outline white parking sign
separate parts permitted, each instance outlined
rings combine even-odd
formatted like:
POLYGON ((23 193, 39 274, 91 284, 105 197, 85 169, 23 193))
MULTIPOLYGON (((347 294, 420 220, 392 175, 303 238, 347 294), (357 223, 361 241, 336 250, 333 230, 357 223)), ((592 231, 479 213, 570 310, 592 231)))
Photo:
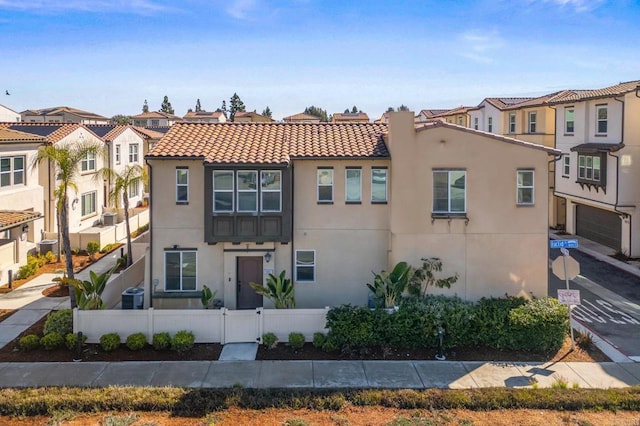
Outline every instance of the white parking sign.
POLYGON ((558 289, 558 300, 560 304, 571 305, 580 305, 580 290, 564 289, 558 289))

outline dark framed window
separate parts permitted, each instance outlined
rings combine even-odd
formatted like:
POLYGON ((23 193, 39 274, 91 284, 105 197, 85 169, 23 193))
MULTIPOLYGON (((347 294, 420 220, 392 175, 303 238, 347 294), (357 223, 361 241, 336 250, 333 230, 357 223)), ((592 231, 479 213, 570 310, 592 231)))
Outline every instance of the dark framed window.
POLYGON ((574 124, 575 122, 575 109, 572 107, 567 107, 564 112, 565 116, 565 134, 569 135, 573 135, 575 130, 574 124))
POLYGON ((570 176, 570 156, 569 154, 565 154, 563 157, 563 176, 567 177, 570 176))
POLYGON ((278 170, 263 170, 261 173, 261 212, 280 212, 282 209, 282 173, 278 170))
POLYGON ((602 158, 600 154, 591 155, 583 154, 578 154, 578 181, 582 181, 588 183, 600 183, 602 176, 601 163, 602 158))
POLYGON ((3 187, 19 185, 25 185, 25 156, 15 156, 11 157, 0 157, 0 187, 3 187))
POLYGON ((461 214, 466 213, 466 170, 433 170, 433 214, 461 214))
POLYGON ((187 204, 189 201, 189 172, 188 168, 176 168, 176 203, 181 204, 187 204))
POLYGON ((317 173, 317 199, 318 203, 333 203, 333 196, 334 176, 332 168, 318 168, 317 173))
POLYGON ((372 168, 371 183, 371 199, 372 203, 386 203, 388 199, 388 168, 372 168))
POLYGON ((197 251, 193 250, 167 250, 165 253, 165 291, 191 291, 196 290, 197 270, 197 251))
POLYGON ((493 130, 493 119, 492 117, 488 117, 487 126, 487 130, 488 132, 492 132, 493 130))
POLYGON ((234 171, 213 171, 213 208, 214 212, 234 212, 234 171))
POLYGON ((608 129, 608 109, 607 105, 596 105, 596 133, 602 135, 606 134, 608 129))
POLYGON ((296 266, 295 271, 295 282, 315 282, 316 266, 316 254, 315 250, 296 250, 295 257, 295 262, 296 266))

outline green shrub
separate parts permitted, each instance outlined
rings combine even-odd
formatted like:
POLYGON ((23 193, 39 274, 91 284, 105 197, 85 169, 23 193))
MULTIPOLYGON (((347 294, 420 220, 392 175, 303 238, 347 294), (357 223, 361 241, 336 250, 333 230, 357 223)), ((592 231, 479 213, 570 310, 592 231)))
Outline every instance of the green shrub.
POLYGON ((324 345, 326 341, 326 337, 323 333, 319 332, 317 332, 313 334, 313 338, 312 342, 314 347, 317 348, 323 348, 324 345))
POLYGON ((108 243, 110 244, 106 244, 100 251, 100 253, 105 253, 109 252, 118 246, 120 245, 117 243, 108 243))
POLYGON ((40 346, 40 337, 35 334, 30 334, 23 337, 19 339, 19 348, 24 351, 28 351, 36 349, 40 346))
POLYGON ((73 315, 71 309, 65 309, 53 312, 49 314, 45 322, 43 331, 45 335, 53 332, 57 332, 61 336, 65 336, 68 334, 73 332, 73 315))
POLYGON ((43 255, 38 255, 34 256, 30 254, 27 254, 27 263, 19 268, 17 273, 16 279, 24 279, 29 277, 35 274, 38 270, 41 267, 48 263, 47 256, 43 255))
POLYGON ((116 333, 109 333, 101 336, 100 339, 100 344, 102 349, 107 352, 112 351, 116 349, 120 346, 121 341, 120 336, 116 333))
POLYGON ((330 309, 326 316, 327 320, 326 327, 330 330, 326 336, 325 350, 347 350, 370 346, 375 346, 376 340, 375 341, 376 332, 374 322, 372 318, 375 312, 363 307, 356 307, 349 305, 344 305, 330 309))
POLYGON ((509 319, 511 326, 511 331, 514 336, 514 349, 533 351, 538 352, 555 351, 561 347, 569 329, 568 314, 568 306, 559 304, 556 298, 545 297, 531 300, 525 304, 514 309, 509 314, 509 319))
POLYGON ((183 330, 176 333, 171 340, 171 349, 175 351, 182 352, 190 350, 194 346, 195 337, 193 333, 188 331, 183 330))
POLYGON ((276 347, 278 342, 277 336, 274 333, 271 332, 263 334, 262 339, 263 345, 268 349, 272 349, 276 347))
MULTIPOLYGON (((65 341, 66 347, 70 350, 75 350, 77 346, 78 338, 78 333, 70 333, 65 336, 65 341)), ((83 334, 82 337, 82 342, 83 346, 86 342, 87 338, 87 336, 83 334)))
POLYGON ((508 297, 504 298, 482 298, 477 304, 475 308, 475 314, 470 335, 471 337, 471 344, 499 349, 506 349, 514 346, 514 338, 510 329, 509 312, 514 309, 525 304, 527 300, 523 298, 508 297))
POLYGON ((147 341, 146 336, 142 333, 135 333, 128 336, 126 340, 126 345, 129 349, 134 351, 139 350, 143 348, 147 345, 147 341))
POLYGON ((170 348, 171 344, 171 338, 169 333, 163 332, 161 333, 157 333, 153 335, 152 340, 152 346, 157 350, 165 350, 170 348))
POLYGON ((46 263, 55 263, 57 259, 57 257, 53 252, 49 251, 47 251, 44 256, 46 263))
POLYGON ((289 345, 294 349, 298 350, 303 348, 305 342, 305 338, 304 334, 295 332, 291 332, 288 337, 289 345))
POLYGON ((47 350, 52 350, 64 346, 64 339, 58 332, 52 332, 47 334, 40 339, 40 343, 42 347, 47 350))
POLYGON ((95 255, 100 249, 100 243, 97 241, 89 241, 87 244, 86 250, 90 257, 93 259, 95 255))

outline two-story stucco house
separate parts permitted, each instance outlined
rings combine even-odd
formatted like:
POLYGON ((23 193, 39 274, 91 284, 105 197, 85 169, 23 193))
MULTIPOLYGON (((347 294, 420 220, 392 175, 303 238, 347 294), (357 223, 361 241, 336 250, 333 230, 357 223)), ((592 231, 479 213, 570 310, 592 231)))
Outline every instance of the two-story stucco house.
POLYGON ((469 115, 469 127, 475 130, 479 130, 491 133, 500 134, 503 128, 503 111, 507 108, 522 102, 530 100, 533 98, 511 97, 503 97, 501 98, 485 98, 477 107, 469 108, 467 111, 469 115))
POLYGON ((91 124, 108 124, 110 119, 101 115, 66 106, 60 106, 41 109, 32 109, 24 111, 20 113, 23 122, 32 123, 68 123, 91 124))
POLYGON ((469 113, 469 109, 474 108, 469 106, 461 106, 450 110, 446 110, 442 112, 432 115, 430 121, 435 119, 444 121, 448 123, 456 124, 465 127, 469 127, 470 118, 469 113))
POLYGON ((388 269, 402 259, 417 266, 421 257, 441 257, 447 273, 460 273, 460 281, 444 292, 474 301, 484 296, 521 295, 547 295, 547 266, 548 155, 557 153, 550 148, 441 122, 428 123, 416 128, 412 111, 390 114, 390 125, 370 123, 350 124, 231 123, 219 124, 176 124, 146 157, 151 170, 151 267, 148 284, 152 305, 157 308, 198 308, 200 291, 207 284, 230 310, 260 307, 264 302, 249 286, 250 281, 262 283, 267 274, 285 270, 294 282, 298 307, 319 307, 348 303, 366 305, 369 297, 365 284, 372 281, 372 272, 388 269))
POLYGON ((202 123, 222 123, 227 121, 226 115, 223 111, 217 110, 219 111, 208 112, 210 111, 188 111, 183 117, 183 121, 187 122, 202 123))
POLYGON ((5 106, 0 104, 0 122, 20 122, 21 118, 20 114, 9 108, 5 106))
POLYGON ((555 194, 566 199, 566 228, 567 232, 585 237, 605 245, 628 256, 640 257, 640 212, 638 208, 640 202, 640 131, 640 80, 622 83, 600 89, 563 91, 552 99, 551 104, 555 110, 556 132, 556 148, 562 151, 562 159, 556 164, 555 179, 556 183, 555 194))
POLYGON ((178 122, 182 122, 182 118, 175 115, 159 111, 151 111, 131 116, 134 126, 146 127, 156 129, 167 128, 178 122))

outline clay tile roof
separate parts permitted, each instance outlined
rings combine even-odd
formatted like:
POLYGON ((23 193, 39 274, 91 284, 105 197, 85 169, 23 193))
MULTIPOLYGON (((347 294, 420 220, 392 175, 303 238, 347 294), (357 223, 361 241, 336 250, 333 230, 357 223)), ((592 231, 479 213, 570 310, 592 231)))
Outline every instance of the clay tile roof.
POLYGON ((52 115, 61 115, 66 112, 79 116, 83 118, 94 119, 108 120, 108 118, 95 113, 85 111, 75 108, 64 106, 60 106, 56 107, 52 107, 41 109, 32 109, 24 111, 20 114, 35 115, 47 116, 52 115))
POLYGON ((529 97, 500 97, 498 98, 485 98, 484 100, 500 110, 503 110, 511 106, 513 106, 522 102, 528 101, 534 98, 529 97))
POLYGON ((0 231, 12 228, 21 224, 30 222, 41 217, 41 213, 30 211, 0 210, 0 231))
POLYGON ((520 102, 508 107, 504 108, 506 110, 512 110, 519 109, 527 107, 544 106, 549 104, 555 97, 563 93, 563 91, 559 91, 552 93, 543 95, 543 96, 532 98, 526 101, 520 102))
POLYGON ((152 119, 159 118, 157 119, 164 118, 176 121, 181 121, 182 118, 172 114, 167 113, 160 111, 152 111, 131 116, 131 119, 147 119, 151 118, 152 119))
POLYGON ((419 115, 423 115, 426 118, 431 118, 434 116, 445 112, 449 110, 446 109, 424 109, 420 111, 419 115))
POLYGON ((0 143, 21 142, 37 142, 44 143, 47 141, 44 137, 24 132, 8 129, 10 128, 0 127, 0 143))
POLYGON ((134 126, 130 126, 133 130, 144 138, 154 139, 158 139, 162 138, 165 134, 165 133, 160 132, 149 129, 142 127, 134 126))
MULTIPOLYGON (((204 117, 213 118, 218 118, 223 115, 223 111, 215 111, 211 112, 203 111, 188 111, 183 118, 185 119, 190 118, 200 118, 204 117)), ((241 113, 236 113, 236 115, 240 114, 241 113)))
POLYGON ((47 142, 52 143, 58 142, 78 129, 82 128, 86 130, 97 137, 100 137, 97 135, 86 126, 78 123, 29 123, 21 122, 12 124, 8 128, 10 129, 33 134, 45 137, 47 142))
POLYGON ((284 121, 298 121, 305 120, 316 121, 320 121, 320 118, 316 116, 308 114, 303 113, 300 113, 289 116, 283 118, 284 121))
POLYGON ((584 100, 601 98, 624 95, 625 94, 634 91, 640 87, 640 80, 633 80, 635 81, 624 82, 611 86, 599 89, 581 90, 566 90, 559 93, 550 100, 550 103, 564 103, 584 100))
POLYGON ((332 114, 333 120, 341 120, 345 121, 352 120, 365 120, 363 119, 369 120, 369 116, 366 113, 362 112, 353 113, 349 112, 350 113, 336 113, 332 114))
POLYGON ((159 141, 146 158, 201 158, 207 163, 234 164, 242 163, 275 164, 288 164, 292 158, 389 158, 389 153, 383 139, 387 126, 383 124, 367 123, 351 124, 307 123, 178 123, 159 141))
POLYGON ((436 118, 441 117, 458 114, 466 114, 469 109, 473 109, 475 107, 469 106, 462 106, 448 110, 442 110, 442 112, 436 113, 431 115, 430 118, 436 118))

